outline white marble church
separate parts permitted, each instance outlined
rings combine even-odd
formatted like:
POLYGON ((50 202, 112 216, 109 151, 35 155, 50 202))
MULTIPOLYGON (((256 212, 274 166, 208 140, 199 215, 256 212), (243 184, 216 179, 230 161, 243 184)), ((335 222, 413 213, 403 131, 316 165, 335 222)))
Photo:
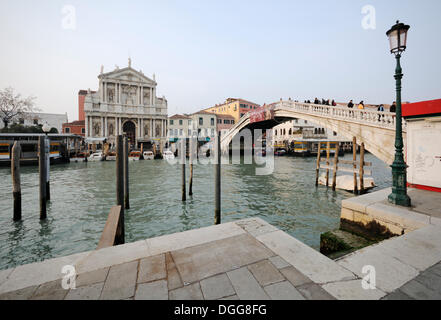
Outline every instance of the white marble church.
POLYGON ((128 67, 121 69, 117 68, 111 72, 103 73, 103 66, 99 77, 99 92, 94 92, 89 89, 84 101, 85 121, 85 136, 89 144, 100 144, 105 140, 113 145, 115 141, 115 136, 126 133, 133 148, 138 148, 144 143, 144 149, 151 148, 154 143, 157 148, 162 148, 166 142, 167 128, 167 101, 164 97, 156 98, 156 86, 155 75, 152 80, 139 71, 134 70, 131 66, 131 60, 129 59, 128 67))

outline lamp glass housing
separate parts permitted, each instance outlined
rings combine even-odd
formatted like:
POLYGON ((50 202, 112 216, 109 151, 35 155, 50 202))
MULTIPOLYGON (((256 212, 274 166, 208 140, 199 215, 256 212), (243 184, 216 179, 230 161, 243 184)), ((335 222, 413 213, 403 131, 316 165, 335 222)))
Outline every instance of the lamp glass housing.
POLYGON ((397 21, 397 23, 386 33, 389 39, 391 53, 398 54, 399 54, 404 51, 405 51, 407 44, 407 33, 410 27, 410 26, 404 24, 397 21))

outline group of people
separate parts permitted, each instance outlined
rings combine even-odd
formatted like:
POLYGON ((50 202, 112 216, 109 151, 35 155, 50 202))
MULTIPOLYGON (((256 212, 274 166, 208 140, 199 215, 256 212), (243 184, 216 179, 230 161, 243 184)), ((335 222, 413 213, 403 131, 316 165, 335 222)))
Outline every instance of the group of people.
MULTIPOLYGON (((328 100, 322 99, 321 101, 317 98, 315 98, 313 104, 322 105, 332 106, 336 106, 337 105, 334 99, 330 102, 329 98, 328 100)), ((305 100, 304 103, 312 104, 310 100, 305 100)))
MULTIPOLYGON (((396 102, 394 101, 389 110, 390 112, 395 113, 396 111, 396 102)), ((364 102, 365 101, 360 101, 360 102, 357 107, 357 108, 361 110, 365 109, 364 102)), ((381 104, 377 106, 377 111, 385 111, 384 106, 385 105, 381 104)), ((354 105, 353 100, 350 100, 347 106, 349 108, 354 108, 354 105)))

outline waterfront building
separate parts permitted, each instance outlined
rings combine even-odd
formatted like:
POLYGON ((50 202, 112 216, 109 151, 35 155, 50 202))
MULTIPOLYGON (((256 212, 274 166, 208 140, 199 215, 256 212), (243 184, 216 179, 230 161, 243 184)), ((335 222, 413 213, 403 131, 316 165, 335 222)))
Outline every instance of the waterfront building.
MULTIPOLYGON (((34 112, 32 113, 26 113, 22 116, 18 116, 12 119, 11 123, 22 124, 20 125, 29 126, 42 125, 47 124, 49 127, 57 129, 58 133, 62 132, 62 124, 68 122, 68 118, 67 113, 63 114, 45 113, 40 113, 34 112)), ((0 130, 4 127, 3 121, 0 121, 0 130)))
POLYGON ((232 116, 230 115, 218 114, 216 115, 217 119, 217 129, 218 134, 223 135, 227 133, 235 124, 235 118, 232 116))
POLYGON ((201 138, 208 141, 215 136, 217 128, 217 115, 204 111, 200 111, 193 114, 188 114, 180 115, 176 114, 168 119, 168 141, 174 142, 180 138, 188 138, 194 136, 201 138))
POLYGON ((154 145, 161 150, 166 142, 167 130, 167 101, 164 96, 160 98, 156 97, 157 85, 154 74, 152 79, 131 67, 131 60, 129 59, 128 67, 121 69, 117 68, 109 73, 103 73, 103 66, 99 77, 99 88, 97 92, 88 91, 84 99, 85 135, 88 143, 99 144, 105 140, 114 145, 116 135, 126 134, 132 147, 140 148, 143 143, 144 150, 151 149, 154 145))
POLYGON ((233 117, 235 122, 237 123, 241 117, 250 111, 256 109, 260 107, 260 105, 243 99, 237 98, 227 98, 225 103, 208 108, 203 110, 204 111, 221 115, 229 115, 233 117))
POLYGON ((68 123, 63 123, 62 128, 62 133, 67 134, 72 134, 79 135, 84 137, 85 135, 85 121, 83 120, 78 120, 68 123))
POLYGON ((177 114, 168 118, 168 140, 171 142, 176 142, 180 138, 186 138, 192 136, 192 117, 188 115, 181 115, 177 114))

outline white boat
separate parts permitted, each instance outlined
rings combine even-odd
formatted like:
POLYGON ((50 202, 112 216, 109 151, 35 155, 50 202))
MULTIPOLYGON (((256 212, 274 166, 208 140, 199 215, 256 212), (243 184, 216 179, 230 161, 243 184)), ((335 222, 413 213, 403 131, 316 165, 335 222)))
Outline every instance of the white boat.
MULTIPOLYGON (((340 175, 342 176, 337 176, 336 183, 336 189, 339 189, 349 191, 353 191, 354 189, 354 180, 353 175, 340 175)), ((365 191, 369 190, 375 187, 376 186, 373 178, 371 177, 364 177, 363 182, 365 191)), ((319 184, 322 185, 326 185, 326 176, 327 175, 323 174, 319 177, 319 184)), ((329 186, 332 186, 332 176, 330 173, 329 180, 329 186)), ((357 176, 357 184, 358 190, 360 190, 359 179, 357 176)))
POLYGON ((154 160, 154 155, 152 151, 144 151, 143 154, 144 160, 154 160))
POLYGON ((128 160, 132 160, 136 161, 140 160, 141 154, 141 152, 139 151, 132 151, 131 153, 130 151, 128 158, 130 159, 128 160))
POLYGON ((103 160, 103 156, 102 152, 97 152, 93 153, 88 157, 88 161, 101 161, 103 160))
POLYGON ((173 153, 174 152, 172 152, 169 150, 165 150, 162 154, 164 160, 174 159, 175 157, 173 153))

